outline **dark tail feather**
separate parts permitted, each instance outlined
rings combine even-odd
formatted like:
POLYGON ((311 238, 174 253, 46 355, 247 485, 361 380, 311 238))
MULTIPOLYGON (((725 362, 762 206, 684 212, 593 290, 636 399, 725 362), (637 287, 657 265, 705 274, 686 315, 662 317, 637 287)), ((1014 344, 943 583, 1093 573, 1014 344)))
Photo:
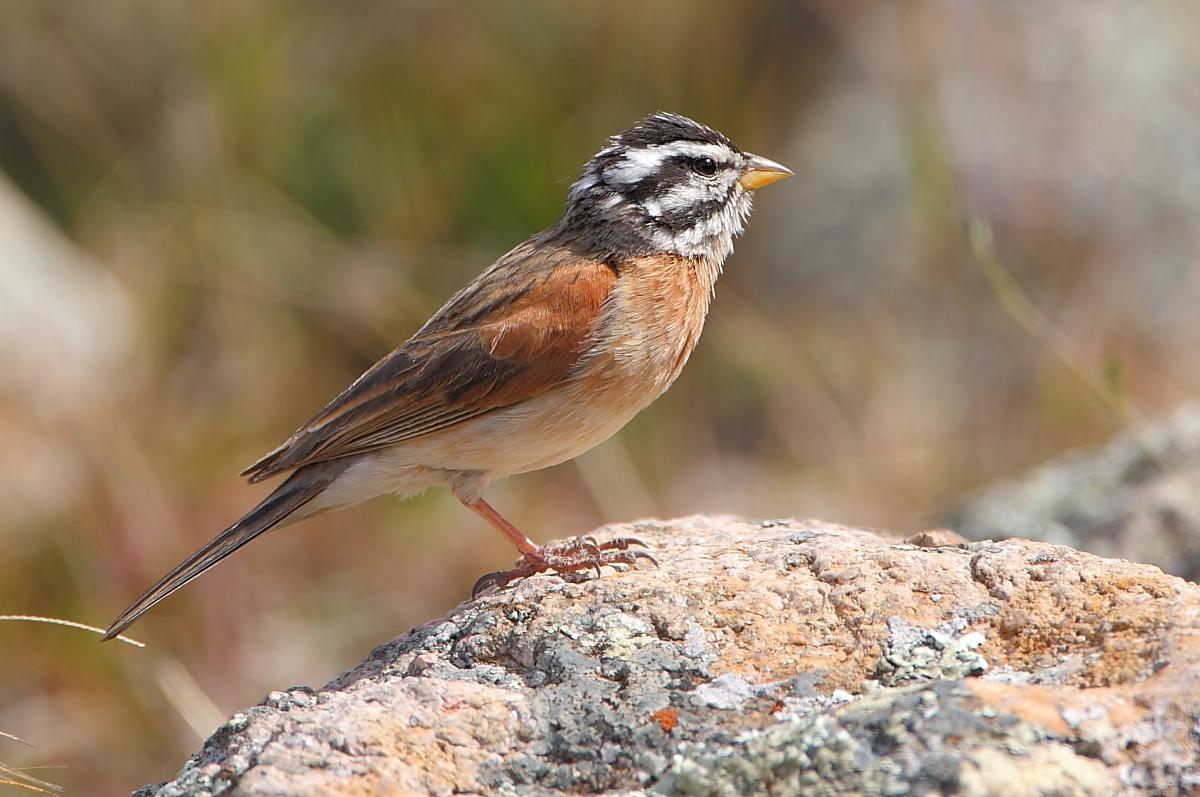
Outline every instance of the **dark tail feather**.
POLYGON ((148 610, 257 537, 275 526, 310 501, 331 484, 347 465, 345 461, 336 460, 308 466, 295 472, 262 502, 231 526, 219 534, 158 581, 114 620, 100 641, 112 639, 129 627, 148 610))

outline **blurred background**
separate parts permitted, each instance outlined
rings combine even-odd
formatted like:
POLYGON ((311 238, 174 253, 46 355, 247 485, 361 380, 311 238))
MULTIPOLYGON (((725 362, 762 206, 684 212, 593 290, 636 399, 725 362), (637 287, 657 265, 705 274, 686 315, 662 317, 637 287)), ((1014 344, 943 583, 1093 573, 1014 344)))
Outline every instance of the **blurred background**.
MULTIPOLYGON (((68 3, 0 2, 0 613, 49 615, 103 625, 151 582, 267 492, 237 477, 508 247, 555 220, 570 182, 607 137, 659 107, 693 116, 794 169, 798 176, 762 192, 749 231, 726 266, 703 341, 675 388, 613 440, 575 462, 496 484, 488 498, 530 536, 545 541, 614 521, 702 512, 814 517, 905 532, 926 528, 960 496, 1058 454, 1164 415, 1200 389, 1200 7, 1188 2, 1067 1, 846 3, 835 0, 484 3, 390 2, 317 3, 126 0, 68 3)), ((476 576, 512 561, 508 544, 442 490, 405 502, 384 499, 268 535, 157 609, 132 630, 146 650, 51 626, 0 622, 0 729, 37 745, 36 751, 0 737, 0 761, 78 793, 113 794, 169 777, 226 715, 280 687, 323 684, 379 644, 463 600, 476 576)))

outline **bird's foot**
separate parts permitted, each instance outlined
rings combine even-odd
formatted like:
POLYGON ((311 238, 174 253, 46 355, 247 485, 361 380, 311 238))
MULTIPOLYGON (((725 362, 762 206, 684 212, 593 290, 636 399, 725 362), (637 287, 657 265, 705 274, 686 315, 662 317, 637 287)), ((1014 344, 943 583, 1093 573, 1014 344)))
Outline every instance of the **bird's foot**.
POLYGON ((645 543, 635 538, 623 537, 601 542, 589 535, 585 535, 554 544, 540 547, 536 553, 525 555, 513 569, 486 574, 479 579, 472 588, 472 598, 492 589, 502 589, 515 580, 548 571, 553 572, 573 580, 586 578, 588 572, 593 570, 598 577, 603 566, 635 566, 640 561, 647 561, 657 566, 657 561, 649 554, 636 548, 648 548, 645 543))

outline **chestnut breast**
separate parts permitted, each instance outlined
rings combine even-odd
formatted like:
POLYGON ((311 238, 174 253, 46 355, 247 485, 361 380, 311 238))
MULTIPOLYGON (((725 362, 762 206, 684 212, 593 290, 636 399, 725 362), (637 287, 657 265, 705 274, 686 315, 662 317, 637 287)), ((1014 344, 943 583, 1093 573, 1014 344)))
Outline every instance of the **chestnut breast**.
POLYGON ((589 348, 575 369, 574 376, 595 398, 614 407, 641 409, 663 393, 678 376, 699 339, 711 299, 719 269, 708 261, 669 255, 630 258, 622 263, 617 280, 602 309, 589 348))

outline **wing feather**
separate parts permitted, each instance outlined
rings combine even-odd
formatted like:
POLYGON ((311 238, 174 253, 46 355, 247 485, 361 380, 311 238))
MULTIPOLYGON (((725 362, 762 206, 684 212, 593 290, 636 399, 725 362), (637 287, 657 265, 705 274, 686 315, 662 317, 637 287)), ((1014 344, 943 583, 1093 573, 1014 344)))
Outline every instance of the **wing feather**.
POLYGON ((596 331, 600 311, 616 280, 616 271, 602 260, 582 258, 566 249, 539 247, 532 240, 516 248, 455 295, 416 335, 373 366, 275 450, 243 472, 252 482, 309 464, 366 453, 447 428, 532 397, 566 381, 596 331))

